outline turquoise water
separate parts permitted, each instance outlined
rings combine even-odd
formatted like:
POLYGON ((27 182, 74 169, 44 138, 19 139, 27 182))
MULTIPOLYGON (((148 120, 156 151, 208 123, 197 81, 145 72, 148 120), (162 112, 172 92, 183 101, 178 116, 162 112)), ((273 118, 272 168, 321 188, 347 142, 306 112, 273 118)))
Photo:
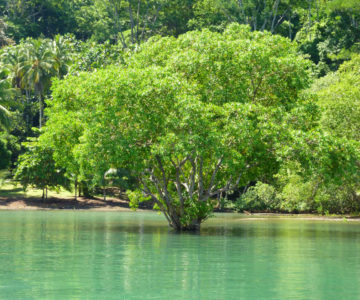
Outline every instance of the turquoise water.
POLYGON ((151 212, 144 213, 65 211, 1 211, 0 216, 0 299, 291 299, 360 299, 360 222, 342 222, 272 219, 250 220, 235 214, 224 214, 207 221, 199 234, 177 234, 170 231, 163 217, 151 212))

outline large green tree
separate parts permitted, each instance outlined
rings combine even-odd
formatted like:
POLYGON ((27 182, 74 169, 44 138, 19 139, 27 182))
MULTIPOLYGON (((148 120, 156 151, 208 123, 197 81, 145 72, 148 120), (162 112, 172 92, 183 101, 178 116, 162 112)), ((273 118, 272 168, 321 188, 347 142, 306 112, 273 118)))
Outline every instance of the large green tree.
POLYGON ((317 80, 308 92, 312 97, 316 97, 320 111, 316 114, 319 120, 319 127, 315 130, 308 132, 301 138, 297 132, 292 132, 290 146, 284 145, 281 155, 284 159, 282 170, 277 174, 280 203, 279 207, 284 210, 291 211, 312 211, 336 213, 348 213, 358 211, 360 207, 359 195, 360 141, 360 114, 359 107, 360 92, 359 88, 360 80, 359 57, 355 56, 352 60, 343 64, 338 71, 317 80))
POLYGON ((325 130, 338 137, 344 137, 350 140, 354 140, 360 142, 360 62, 360 56, 357 55, 350 61, 342 65, 337 73, 329 75, 319 80, 313 87, 312 91, 318 95, 320 105, 323 109, 321 124, 325 130))
MULTIPOLYGON (((212 197, 226 193, 250 181, 271 176, 278 168, 276 153, 276 146, 286 141, 286 124, 280 121, 298 104, 299 90, 308 85, 309 77, 307 70, 308 62, 300 57, 295 48, 287 39, 267 33, 253 32, 246 26, 232 25, 223 34, 206 31, 188 33, 177 38, 156 38, 144 45, 141 51, 129 59, 127 68, 112 67, 90 74, 84 74, 61 81, 57 81, 53 90, 53 100, 48 111, 49 121, 40 140, 48 141, 56 129, 63 133, 58 145, 53 144, 55 156, 71 157, 84 175, 94 172, 100 180, 109 168, 126 168, 132 170, 132 175, 138 178, 144 197, 153 200, 166 217, 173 228, 181 230, 198 228, 201 222, 209 216, 213 207, 212 197), (67 145, 66 151, 61 145, 67 145)), ((137 201, 132 192, 132 200, 137 201)))

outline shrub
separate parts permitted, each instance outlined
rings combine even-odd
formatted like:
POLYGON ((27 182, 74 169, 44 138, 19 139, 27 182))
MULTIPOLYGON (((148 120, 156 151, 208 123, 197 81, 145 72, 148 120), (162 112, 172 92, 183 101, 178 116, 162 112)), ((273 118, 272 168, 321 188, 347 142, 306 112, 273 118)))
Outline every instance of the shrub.
POLYGON ((278 208, 279 204, 275 189, 274 187, 266 183, 258 182, 255 186, 251 187, 243 194, 237 199, 236 204, 236 210, 241 211, 247 210, 254 211, 275 210, 278 208))

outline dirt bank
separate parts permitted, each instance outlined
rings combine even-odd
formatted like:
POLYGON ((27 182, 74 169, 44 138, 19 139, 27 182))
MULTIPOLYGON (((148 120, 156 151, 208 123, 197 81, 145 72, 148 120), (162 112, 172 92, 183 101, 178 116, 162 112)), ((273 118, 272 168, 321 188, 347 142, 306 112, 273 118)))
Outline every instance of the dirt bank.
POLYGON ((119 199, 110 198, 105 201, 99 198, 90 199, 79 197, 77 201, 74 200, 74 198, 60 198, 52 197, 45 200, 39 198, 31 197, 33 198, 11 197, 0 197, 0 210, 38 210, 61 209, 82 209, 102 211, 130 211, 129 204, 127 201, 119 199))

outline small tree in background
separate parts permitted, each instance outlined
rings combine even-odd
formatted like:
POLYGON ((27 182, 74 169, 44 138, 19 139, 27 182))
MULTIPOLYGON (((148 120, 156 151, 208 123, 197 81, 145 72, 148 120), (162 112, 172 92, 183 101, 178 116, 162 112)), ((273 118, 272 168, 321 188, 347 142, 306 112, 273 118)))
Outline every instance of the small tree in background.
POLYGON ((28 148, 26 153, 22 154, 19 158, 17 167, 15 173, 15 179, 19 181, 26 190, 29 185, 43 190, 42 199, 47 199, 47 193, 48 189, 56 189, 62 187, 70 188, 68 179, 66 178, 64 169, 56 167, 55 162, 53 159, 53 151, 49 148, 44 148, 36 143, 34 144, 28 143, 28 148))

